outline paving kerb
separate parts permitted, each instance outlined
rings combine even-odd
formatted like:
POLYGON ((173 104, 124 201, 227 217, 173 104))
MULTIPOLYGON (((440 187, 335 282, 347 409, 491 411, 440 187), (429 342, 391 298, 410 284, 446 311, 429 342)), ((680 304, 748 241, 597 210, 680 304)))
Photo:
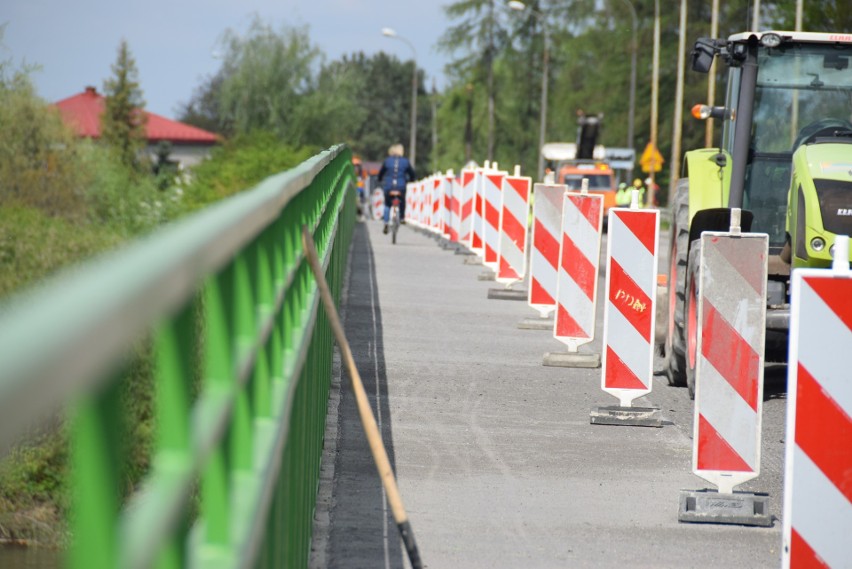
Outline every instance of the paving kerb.
MULTIPOLYGON (((600 370, 549 368, 541 366, 542 353, 562 349, 547 331, 517 330, 517 321, 536 314, 523 303, 486 299, 490 283, 476 281, 481 268, 462 264, 459 257, 438 247, 435 241, 404 226, 394 247, 377 221, 357 225, 347 302, 346 329, 362 377, 380 414, 383 433, 421 554, 427 567, 669 567, 778 566, 779 527, 768 529, 678 524, 677 513, 679 490, 704 488, 707 484, 690 473, 691 441, 674 425, 660 429, 589 425, 590 408, 616 402, 600 390, 600 370)), ((328 543, 324 545, 328 567, 407 567, 389 510, 384 506, 380 484, 359 424, 348 380, 344 378, 338 414, 338 436, 330 504, 328 543)), ((635 404, 655 404, 653 393, 635 404)), ((601 350, 599 339, 589 348, 601 350)))

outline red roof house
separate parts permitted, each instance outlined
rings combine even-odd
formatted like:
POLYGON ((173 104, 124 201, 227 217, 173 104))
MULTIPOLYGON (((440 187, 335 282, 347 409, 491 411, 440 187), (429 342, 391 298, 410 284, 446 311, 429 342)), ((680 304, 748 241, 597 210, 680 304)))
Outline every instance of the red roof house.
MULTIPOLYGON (((211 147, 220 141, 219 135, 145 111, 147 119, 146 132, 149 148, 152 151, 160 141, 167 141, 173 144, 171 158, 179 161, 185 165, 193 165, 208 155, 211 147)), ((88 86, 83 92, 54 103, 65 122, 77 131, 79 136, 88 138, 97 139, 101 136, 101 119, 105 106, 105 97, 97 92, 95 87, 88 86)))

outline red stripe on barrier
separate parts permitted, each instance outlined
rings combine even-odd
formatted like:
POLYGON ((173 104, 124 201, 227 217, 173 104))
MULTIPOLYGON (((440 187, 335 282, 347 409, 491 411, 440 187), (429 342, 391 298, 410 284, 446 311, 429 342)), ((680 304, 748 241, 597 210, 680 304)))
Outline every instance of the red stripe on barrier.
POLYGON ((719 433, 703 416, 699 414, 697 470, 716 470, 736 472, 752 472, 753 470, 719 433))
POLYGON ((499 229, 499 225, 500 219, 499 210, 495 207, 489 201, 485 201, 485 219, 490 226, 496 229, 499 229))
POLYGON ((557 268, 559 248, 559 242, 541 223, 537 218, 535 221, 535 242, 536 248, 540 251, 542 255, 551 265, 555 269, 557 268))
POLYGON ((555 305, 556 303, 552 296, 543 288, 534 277, 531 281, 531 286, 530 303, 541 305, 555 305))
POLYGON ((610 279, 609 300, 640 334, 647 342, 651 343, 651 317, 652 308, 650 299, 623 269, 613 257, 610 264, 610 279))
POLYGON ((798 368, 796 415, 796 431, 795 442, 847 499, 852 503, 852 449, 849 445, 852 440, 852 418, 832 399, 804 366, 800 362, 798 368))
POLYGON ((606 388, 636 389, 647 390, 648 388, 618 356, 609 345, 607 346, 606 359, 607 357, 605 383, 606 388))
POLYGON ((462 203, 460 210, 460 215, 461 219, 465 219, 469 217, 472 211, 473 202, 472 198, 462 203))
POLYGON ((562 248, 561 267, 573 280, 587 297, 591 302, 593 299, 594 288, 597 278, 597 268, 577 247, 573 241, 567 234, 562 233, 562 248))
POLYGON ((807 568, 811 569, 824 568, 828 569, 829 567, 815 551, 794 528, 792 528, 790 550, 790 567, 797 568, 807 568))
POLYGON ((603 200, 598 199, 590 200, 581 196, 571 195, 567 195, 568 199, 572 201, 577 209, 583 215, 590 225, 594 230, 599 230, 600 208, 603 200))
POLYGON ((521 197, 525 202, 527 198, 528 188, 527 181, 523 179, 511 178, 506 178, 506 180, 509 184, 521 197))
POLYGON ((703 298, 705 312, 703 325, 702 354, 750 407, 757 412, 758 400, 758 392, 756 381, 759 375, 760 356, 723 317, 706 297, 703 298))
POLYGON ((852 297, 852 281, 848 280, 804 277, 803 280, 831 309, 836 315, 848 328, 852 329, 852 303, 849 302, 849 298, 852 297))
POLYGON ((471 183, 474 177, 474 172, 469 170, 466 170, 462 172, 462 184, 466 186, 467 185, 471 183))
POLYGON ((644 246, 653 254, 654 250, 656 231, 657 216, 647 211, 637 210, 627 210, 618 213, 618 217, 644 246))
POLYGON ((570 315, 561 304, 558 307, 558 317, 556 320, 556 335, 561 336, 575 338, 587 338, 588 334, 570 315))
POLYGON ((512 216, 508 210, 504 209, 502 223, 503 232, 516 244, 522 244, 526 230, 524 226, 513 216, 512 216))
POLYGON ((486 243, 484 243, 484 260, 487 262, 493 262, 497 260, 497 254, 495 250, 486 243))
POLYGON ((517 272, 507 261, 502 255, 499 260, 499 269, 498 273, 500 278, 510 279, 515 278, 515 279, 520 278, 517 272))

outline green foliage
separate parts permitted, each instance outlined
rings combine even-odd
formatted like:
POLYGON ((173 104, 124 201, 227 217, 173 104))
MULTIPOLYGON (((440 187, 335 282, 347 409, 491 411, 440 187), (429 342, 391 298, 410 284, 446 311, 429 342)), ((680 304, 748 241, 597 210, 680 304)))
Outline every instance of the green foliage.
POLYGON ((0 139, 0 207, 12 204, 22 204, 39 208, 52 215, 61 215, 73 218, 85 215, 85 204, 81 190, 84 181, 77 166, 78 159, 75 136, 64 125, 58 114, 37 98, 27 70, 14 70, 8 62, 0 62, 0 123, 3 133, 0 139))
POLYGON ((146 133, 145 129, 146 117, 144 110, 145 103, 138 78, 138 72, 126 40, 121 40, 116 61, 112 67, 113 76, 104 82, 104 91, 106 98, 104 113, 102 117, 102 140, 115 152, 120 163, 131 169, 141 169, 139 156, 146 143, 146 133))
POLYGON ((169 184, 165 189, 160 189, 162 180, 149 175, 144 176, 116 160, 113 153, 95 144, 85 143, 81 155, 81 167, 88 173, 89 178, 85 193, 89 217, 92 222, 108 226, 116 233, 126 238, 146 232, 165 222, 175 219, 186 212, 188 207, 182 197, 183 187, 169 184))
POLYGON ((262 130, 248 134, 238 136, 214 150, 212 158, 193 168, 192 181, 185 189, 184 197, 187 208, 194 209, 248 189, 272 174, 292 168, 317 153, 318 148, 304 147, 297 148, 281 142, 274 134, 262 130))

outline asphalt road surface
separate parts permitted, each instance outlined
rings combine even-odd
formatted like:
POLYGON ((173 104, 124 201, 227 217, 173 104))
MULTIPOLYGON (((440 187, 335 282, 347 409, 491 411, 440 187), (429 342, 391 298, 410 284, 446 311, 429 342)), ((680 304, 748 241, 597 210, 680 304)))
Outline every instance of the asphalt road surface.
MULTIPOLYGON (((565 350, 548 331, 518 330, 519 321, 537 315, 525 302, 487 299, 487 291, 497 284, 477 279, 484 267, 464 264, 463 257, 441 248, 435 238, 404 225, 394 246, 377 221, 357 225, 344 311, 347 334, 381 429, 426 568, 685 567, 776 567, 780 564, 784 418, 785 410, 784 366, 769 365, 765 392, 761 475, 736 489, 768 493, 772 528, 678 523, 679 491, 712 487, 691 472, 693 410, 686 388, 669 387, 664 376, 656 376, 652 393, 634 403, 660 406, 667 424, 661 428, 590 425, 590 409, 618 402, 600 390, 600 369, 569 369, 542 366, 543 353, 565 350)), ((361 429, 348 379, 339 372, 340 388, 332 399, 313 547, 312 567, 360 568, 373 567, 398 568, 409 566, 361 429)), ((602 310, 599 305, 598 339, 584 350, 601 352, 602 310)), ((663 233, 660 251, 668 251, 663 233)))

